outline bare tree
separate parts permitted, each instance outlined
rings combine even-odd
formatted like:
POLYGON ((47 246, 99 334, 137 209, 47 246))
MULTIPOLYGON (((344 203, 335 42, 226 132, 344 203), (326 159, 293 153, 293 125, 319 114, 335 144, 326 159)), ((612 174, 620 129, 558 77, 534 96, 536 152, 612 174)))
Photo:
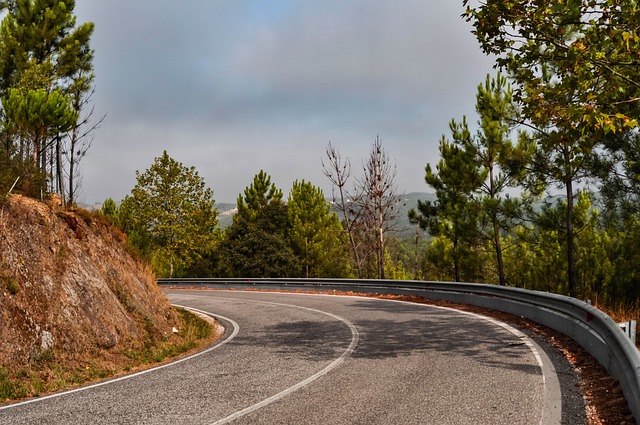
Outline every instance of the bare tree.
MULTIPOLYGON (((92 107, 86 115, 79 119, 68 134, 69 142, 66 154, 68 163, 68 176, 67 201, 70 206, 76 201, 79 188, 79 163, 87 153, 93 141, 94 132, 100 127, 107 115, 103 115, 97 122, 90 124, 94 113, 94 107, 92 107)), ((89 92, 79 90, 74 94, 73 103, 73 107, 79 112, 85 109, 90 102, 95 90, 93 87, 89 92)))
POLYGON ((361 199, 361 208, 369 223, 371 235, 375 235, 375 248, 377 260, 377 272, 379 280, 385 278, 384 264, 385 260, 385 237, 388 232, 395 230, 396 222, 399 213, 398 206, 401 198, 397 193, 397 186, 395 182, 397 171, 396 165, 391 163, 388 153, 382 146, 382 140, 377 136, 371 150, 369 157, 363 164, 363 178, 357 181, 363 195, 361 199))
POLYGON ((355 208, 357 204, 353 201, 361 198, 361 194, 355 191, 349 192, 347 188, 348 181, 351 175, 351 164, 348 158, 343 161, 341 155, 330 142, 326 148, 327 162, 322 158, 323 171, 325 175, 332 183, 332 196, 335 207, 343 216, 345 227, 348 234, 354 263, 357 271, 358 278, 363 278, 363 269, 365 257, 360 253, 361 247, 357 237, 357 230, 362 212, 360 208, 355 208))
POLYGON ((346 188, 352 171, 349 159, 344 160, 330 142, 326 150, 328 162, 322 161, 324 173, 332 183, 333 200, 337 210, 344 216, 344 223, 349 236, 352 254, 359 278, 373 274, 381 279, 385 278, 384 266, 385 256, 385 239, 388 232, 395 230, 395 220, 398 216, 398 205, 400 200, 395 183, 396 166, 391 164, 389 156, 382 146, 382 140, 377 136, 368 159, 363 164, 363 177, 355 180, 352 191, 346 188), (376 255, 376 272, 374 273, 367 266, 374 251, 376 255))

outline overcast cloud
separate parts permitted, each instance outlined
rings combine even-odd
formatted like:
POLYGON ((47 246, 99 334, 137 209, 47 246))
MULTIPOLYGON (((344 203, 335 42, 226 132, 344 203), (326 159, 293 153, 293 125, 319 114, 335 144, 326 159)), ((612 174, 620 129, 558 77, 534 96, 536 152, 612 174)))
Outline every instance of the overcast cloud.
POLYGON ((82 197, 86 203, 100 202, 109 197, 119 201, 135 186, 135 170, 145 171, 164 150, 187 166, 195 166, 215 195, 216 202, 234 201, 262 168, 287 195, 295 179, 311 181, 330 195, 330 187, 322 172, 321 159, 330 140, 358 171, 377 134, 398 168, 397 182, 400 192, 428 191, 424 179, 425 164, 438 162, 438 143, 452 118, 476 121, 474 108, 476 88, 492 70, 492 61, 482 54, 462 15, 462 1, 442 0, 314 0, 171 0, 76 0, 78 22, 93 21, 96 26, 92 46, 95 51, 96 92, 93 98, 97 116, 107 115, 82 166, 82 197))

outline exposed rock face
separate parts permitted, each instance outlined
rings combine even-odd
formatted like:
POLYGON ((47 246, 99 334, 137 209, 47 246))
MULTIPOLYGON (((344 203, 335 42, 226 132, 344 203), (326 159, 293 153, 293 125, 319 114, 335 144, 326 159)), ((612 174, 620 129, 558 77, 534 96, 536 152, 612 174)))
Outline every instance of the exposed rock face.
POLYGON ((158 289, 152 272, 135 260, 124 248, 124 235, 86 213, 81 214, 65 211, 51 203, 47 204, 20 196, 11 196, 8 203, 0 206, 0 366, 28 364, 34 358, 48 351, 81 357, 101 351, 118 351, 140 347, 150 335, 156 338, 171 334, 172 328, 177 325, 177 318, 165 297, 158 289))

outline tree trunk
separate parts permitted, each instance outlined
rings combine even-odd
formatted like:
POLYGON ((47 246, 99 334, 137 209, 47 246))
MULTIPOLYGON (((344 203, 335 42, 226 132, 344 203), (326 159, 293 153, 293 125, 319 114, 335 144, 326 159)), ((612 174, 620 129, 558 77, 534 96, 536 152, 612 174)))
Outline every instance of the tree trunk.
POLYGON ((567 268, 567 275, 569 290, 569 295, 574 298, 577 298, 577 282, 575 268, 574 235, 573 210, 574 202, 574 198, 572 180, 568 179, 566 186, 567 203, 566 222, 567 254, 568 267, 567 268))
MULTIPOLYGON (((491 213, 491 218, 493 227, 494 247, 496 252, 497 266, 499 278, 499 286, 505 286, 506 282, 504 270, 503 260, 500 237, 500 229, 497 216, 498 214, 496 210, 492 210, 491 213)), ((492 159, 489 164, 490 193, 491 200, 496 200, 496 192, 494 176, 494 165, 492 159)))
POLYGON ((75 164, 76 162, 75 153, 77 137, 77 126, 74 126, 71 136, 70 145, 69 147, 70 151, 69 164, 68 195, 68 199, 69 205, 73 205, 75 201, 75 190, 76 192, 75 183, 75 164))
POLYGON ((460 271, 458 253, 458 238, 454 237, 453 243, 454 257, 454 275, 456 283, 461 281, 460 275, 460 271))
POLYGON ((420 228, 418 224, 417 223, 416 228, 415 244, 414 263, 414 280, 418 280, 419 276, 419 232, 420 228))
POLYGON ((356 242, 354 232, 354 224, 351 220, 349 216, 349 209, 345 202, 344 190, 343 186, 338 186, 340 195, 341 202, 341 206, 343 213, 349 237, 350 244, 353 254, 357 272, 358 278, 362 280, 362 268, 361 261, 356 242))
POLYGON ((497 259, 497 264, 499 279, 499 286, 506 286, 506 280, 504 271, 503 258, 499 230, 497 220, 494 220, 494 243, 497 259))
POLYGON ((308 280, 309 276, 309 257, 308 238, 305 238, 305 276, 308 280))
POLYGON ((59 133, 56 137, 56 170, 57 186, 57 190, 61 198, 63 205, 67 206, 66 200, 66 196, 64 188, 64 178, 63 173, 62 158, 61 139, 59 133))
POLYGON ((378 255, 378 275, 379 279, 385 279, 384 264, 384 253, 385 249, 384 240, 384 233, 382 227, 379 228, 378 255))

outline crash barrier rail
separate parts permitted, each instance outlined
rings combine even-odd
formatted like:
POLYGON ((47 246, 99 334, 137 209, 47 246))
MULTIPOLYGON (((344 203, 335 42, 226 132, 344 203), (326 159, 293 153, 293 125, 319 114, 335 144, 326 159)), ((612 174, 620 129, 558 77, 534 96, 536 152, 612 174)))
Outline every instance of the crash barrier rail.
POLYGON ((283 290, 344 291, 360 293, 372 293, 419 296, 435 300, 444 300, 496 310, 523 317, 551 328, 573 339, 595 358, 619 384, 636 422, 640 424, 640 353, 618 324, 607 315, 590 304, 566 296, 524 289, 482 284, 441 282, 337 279, 214 279, 182 278, 178 279, 159 279, 158 284, 165 286, 190 287, 195 286, 234 289, 264 289, 283 290))

